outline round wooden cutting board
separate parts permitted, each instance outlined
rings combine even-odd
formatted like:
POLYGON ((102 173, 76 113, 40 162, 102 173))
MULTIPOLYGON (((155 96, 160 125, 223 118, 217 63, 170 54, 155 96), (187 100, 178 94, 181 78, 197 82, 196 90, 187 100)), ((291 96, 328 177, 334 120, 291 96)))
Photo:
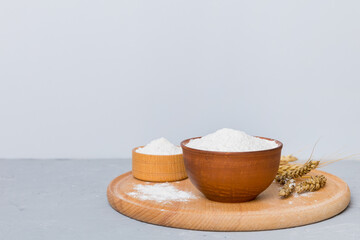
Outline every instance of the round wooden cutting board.
POLYGON ((178 189, 192 193, 198 198, 184 202, 178 202, 174 201, 161 203, 151 200, 140 200, 127 194, 134 191, 133 187, 137 184, 157 184, 140 181, 134 178, 130 172, 124 174, 114 179, 108 187, 107 194, 110 205, 116 210, 125 215, 138 220, 159 225, 186 229, 220 231, 243 231, 277 229, 298 226, 317 222, 331 217, 343 211, 348 205, 350 201, 350 193, 348 185, 338 177, 321 171, 313 170, 312 175, 323 174, 327 177, 327 183, 325 187, 315 192, 292 196, 286 199, 280 199, 278 195, 279 184, 274 183, 254 200, 249 202, 241 203, 221 203, 208 200, 194 187, 188 179, 169 183, 178 189))

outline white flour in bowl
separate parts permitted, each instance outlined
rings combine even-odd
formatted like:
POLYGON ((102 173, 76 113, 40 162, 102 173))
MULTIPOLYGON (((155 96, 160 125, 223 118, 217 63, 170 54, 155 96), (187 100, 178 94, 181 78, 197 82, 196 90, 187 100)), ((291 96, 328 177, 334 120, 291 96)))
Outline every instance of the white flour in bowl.
POLYGON ((223 128, 213 133, 197 139, 190 140, 186 145, 187 147, 202 150, 212 151, 227 152, 242 152, 257 151, 271 149, 278 147, 278 145, 275 141, 271 141, 254 137, 247 134, 241 131, 225 128, 223 128))
POLYGON ((148 184, 142 185, 144 184, 136 184, 133 189, 135 190, 135 191, 127 193, 127 195, 137 198, 141 200, 151 200, 159 202, 172 202, 170 201, 184 202, 188 201, 192 199, 196 199, 195 195, 194 195, 190 192, 183 191, 178 189, 171 184, 167 183, 157 183, 159 184, 154 184, 152 185, 148 184))
POLYGON ((136 152, 144 154, 153 155, 173 155, 182 154, 182 150, 181 147, 175 145, 170 142, 166 139, 162 137, 163 138, 156 139, 152 141, 144 147, 140 148, 137 149, 136 152))

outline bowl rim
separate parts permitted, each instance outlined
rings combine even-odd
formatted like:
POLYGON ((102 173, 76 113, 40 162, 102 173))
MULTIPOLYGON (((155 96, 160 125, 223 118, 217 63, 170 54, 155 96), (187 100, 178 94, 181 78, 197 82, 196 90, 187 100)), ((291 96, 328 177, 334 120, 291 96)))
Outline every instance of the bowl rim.
POLYGON ((263 153, 275 151, 282 148, 283 147, 283 143, 278 140, 270 138, 258 136, 254 136, 254 137, 263 139, 271 141, 275 141, 278 145, 277 147, 269 149, 254 151, 234 152, 229 152, 213 151, 197 149, 185 146, 187 145, 184 144, 186 144, 191 140, 200 138, 202 137, 195 137, 183 140, 180 145, 182 148, 190 151, 202 153, 220 155, 245 155, 250 154, 263 153))

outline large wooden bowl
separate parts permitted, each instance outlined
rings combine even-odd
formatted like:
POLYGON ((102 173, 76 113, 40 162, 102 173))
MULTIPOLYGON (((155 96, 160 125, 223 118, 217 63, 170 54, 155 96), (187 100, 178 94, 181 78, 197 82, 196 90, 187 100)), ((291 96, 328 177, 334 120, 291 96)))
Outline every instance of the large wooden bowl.
POLYGON ((154 155, 144 154, 136 152, 139 147, 133 149, 132 154, 132 173, 134 177, 140 180, 146 181, 157 182, 165 182, 176 181, 181 180, 187 178, 187 176, 184 165, 183 156, 182 154, 172 155, 154 155))
POLYGON ((279 166, 282 148, 283 144, 277 140, 261 137, 259 138, 274 141, 279 145, 276 148, 267 150, 247 152, 221 152, 200 150, 187 147, 186 145, 191 139, 184 140, 181 144, 186 172, 192 184, 210 200, 221 202, 246 202, 254 199, 263 191, 270 186, 276 175, 279 166))

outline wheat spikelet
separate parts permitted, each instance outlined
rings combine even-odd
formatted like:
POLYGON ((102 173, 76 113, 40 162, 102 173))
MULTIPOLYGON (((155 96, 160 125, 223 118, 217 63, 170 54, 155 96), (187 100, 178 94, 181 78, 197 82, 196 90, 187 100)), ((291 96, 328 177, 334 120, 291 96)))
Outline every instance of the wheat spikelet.
POLYGON ((323 175, 315 175, 317 176, 313 176, 309 179, 300 183, 300 184, 296 186, 296 191, 297 193, 310 192, 316 191, 325 186, 327 180, 325 176, 323 175))
POLYGON ((308 161, 303 165, 299 167, 292 167, 295 169, 291 169, 278 173, 275 178, 277 182, 278 182, 281 184, 285 184, 288 180, 296 178, 303 176, 308 173, 319 165, 320 161, 308 161))
POLYGON ((279 175, 285 172, 292 171, 302 167, 302 165, 296 164, 286 164, 284 165, 280 165, 278 170, 277 175, 279 175))
POLYGON ((281 156, 280 163, 280 165, 288 164, 289 162, 293 162, 298 160, 298 158, 290 154, 291 155, 281 156))
POLYGON ((279 192, 279 196, 284 197, 282 198, 286 198, 289 197, 294 190, 295 188, 295 181, 292 179, 288 181, 280 188, 279 192))

